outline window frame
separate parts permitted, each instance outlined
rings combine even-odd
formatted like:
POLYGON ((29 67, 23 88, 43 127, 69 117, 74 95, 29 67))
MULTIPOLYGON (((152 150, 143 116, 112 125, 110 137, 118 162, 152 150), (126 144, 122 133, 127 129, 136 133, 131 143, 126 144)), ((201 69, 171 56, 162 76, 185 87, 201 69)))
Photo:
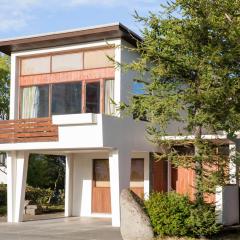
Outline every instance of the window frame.
POLYGON ((100 79, 97 79, 83 80, 67 82, 52 83, 48 84, 40 84, 25 86, 23 87, 19 86, 18 92, 19 90, 18 99, 18 119, 23 119, 22 116, 22 99, 23 89, 25 88, 43 86, 48 86, 49 92, 49 98, 48 102, 49 106, 48 105, 49 110, 48 117, 51 117, 55 114, 52 114, 52 89, 53 85, 58 84, 65 83, 63 84, 80 83, 80 81, 82 85, 81 90, 81 102, 82 104, 81 109, 81 113, 86 113, 86 84, 89 83, 96 82, 100 82, 100 109, 99 113, 104 114, 105 114, 105 81, 109 80, 113 80, 115 83, 115 79, 109 78, 104 78, 100 79))

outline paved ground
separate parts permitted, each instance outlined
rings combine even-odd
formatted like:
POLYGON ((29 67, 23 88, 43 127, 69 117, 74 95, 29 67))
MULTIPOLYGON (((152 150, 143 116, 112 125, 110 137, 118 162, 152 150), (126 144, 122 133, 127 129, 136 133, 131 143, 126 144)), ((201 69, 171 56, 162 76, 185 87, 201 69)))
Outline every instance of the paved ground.
POLYGON ((71 218, 63 218, 44 220, 37 220, 25 222, 17 224, 11 224, 4 222, 0 223, 0 240, 122 240, 120 233, 119 228, 112 228, 110 219, 85 218, 77 218, 73 217, 71 218))

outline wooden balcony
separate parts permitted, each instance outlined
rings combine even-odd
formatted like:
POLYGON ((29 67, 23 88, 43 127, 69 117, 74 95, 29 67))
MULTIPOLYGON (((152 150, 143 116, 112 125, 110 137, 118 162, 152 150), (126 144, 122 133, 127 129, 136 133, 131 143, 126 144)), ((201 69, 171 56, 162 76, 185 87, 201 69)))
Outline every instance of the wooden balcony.
POLYGON ((0 121, 0 144, 3 143, 10 143, 41 142, 45 142, 58 141, 58 126, 52 124, 52 119, 50 118, 37 118, 33 119, 10 120, 3 121, 0 121))

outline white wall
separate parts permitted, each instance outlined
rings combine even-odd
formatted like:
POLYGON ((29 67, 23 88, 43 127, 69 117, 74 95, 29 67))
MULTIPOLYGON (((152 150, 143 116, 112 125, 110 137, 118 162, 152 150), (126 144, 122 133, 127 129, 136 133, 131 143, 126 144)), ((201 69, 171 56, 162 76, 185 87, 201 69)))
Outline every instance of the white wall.
POLYGON ((99 159, 104 158, 108 159, 108 153, 104 153, 100 152, 99 153, 79 154, 74 154, 72 155, 73 163, 73 184, 72 215, 75 216, 81 216, 88 217, 92 216, 91 208, 92 196, 92 159, 99 158, 99 159))
MULTIPOLYGON (((96 214, 92 214, 91 208, 92 198, 92 182, 93 170, 92 159, 109 159, 109 152, 94 152, 92 153, 75 153, 71 154, 71 159, 73 162, 73 168, 72 185, 73 183, 72 190, 73 193, 72 198, 72 204, 71 202, 72 210, 72 216, 82 216, 86 217, 97 216, 96 214)), ((144 158, 144 192, 146 196, 149 194, 149 153, 145 152, 135 152, 131 154, 131 158, 144 158)), ((104 215, 99 214, 100 217, 104 215)))

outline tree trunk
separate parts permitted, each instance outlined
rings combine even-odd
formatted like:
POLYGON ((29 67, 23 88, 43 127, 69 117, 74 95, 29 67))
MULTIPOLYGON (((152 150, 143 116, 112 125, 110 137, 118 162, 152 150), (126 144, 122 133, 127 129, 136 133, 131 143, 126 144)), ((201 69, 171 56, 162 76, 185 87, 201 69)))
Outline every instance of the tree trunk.
POLYGON ((195 146, 195 152, 194 156, 195 160, 195 169, 196 181, 195 194, 196 202, 197 204, 201 204, 204 202, 204 198, 203 187, 202 188, 203 182, 202 184, 203 178, 203 167, 202 160, 201 147, 202 141, 201 143, 202 137, 202 128, 203 127, 200 126, 196 127, 195 136, 195 143, 194 148, 195 146))

